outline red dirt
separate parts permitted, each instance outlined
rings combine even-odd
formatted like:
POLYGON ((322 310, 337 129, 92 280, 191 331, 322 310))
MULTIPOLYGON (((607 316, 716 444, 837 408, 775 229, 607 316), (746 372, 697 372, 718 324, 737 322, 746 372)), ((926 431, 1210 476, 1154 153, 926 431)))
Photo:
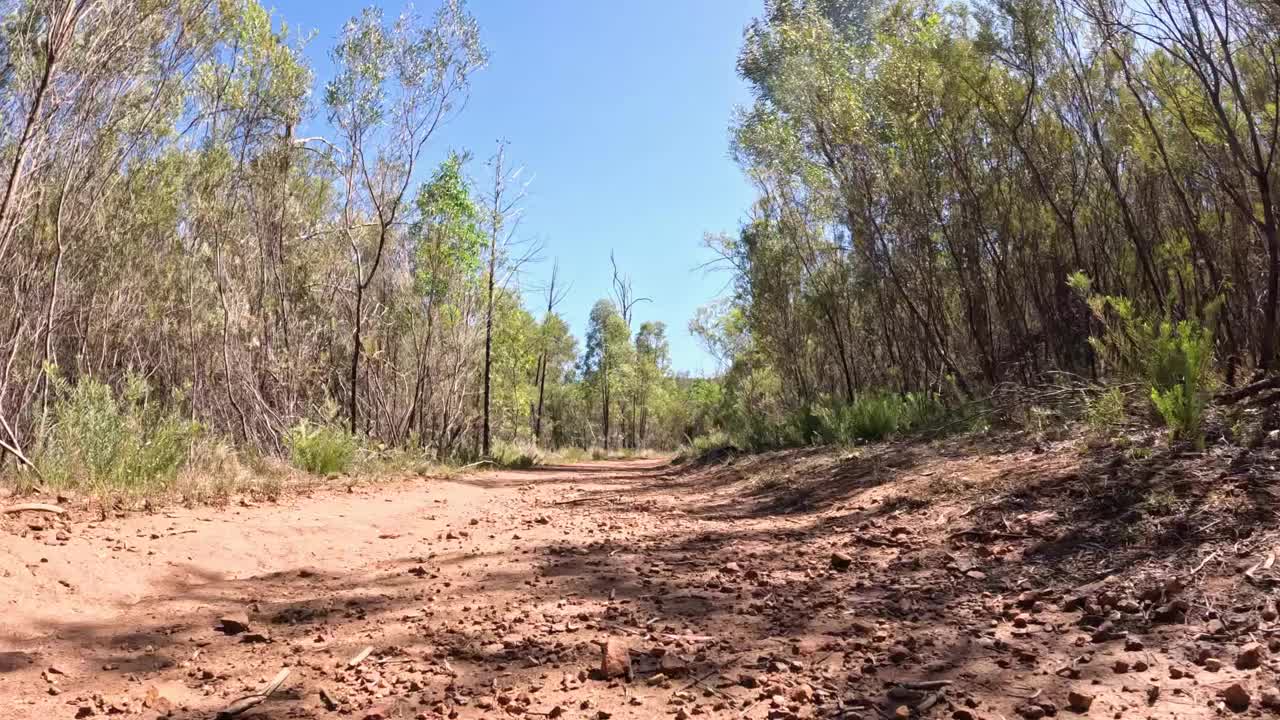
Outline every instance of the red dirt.
MULTIPOLYGON (((208 718, 290 668, 282 690, 240 718, 424 718, 448 717, 685 718, 892 717, 901 705, 910 716, 1004 718, 1050 710, 1067 715, 1071 690, 1095 696, 1090 717, 1206 718, 1224 712, 1218 693, 1239 681, 1255 715, 1276 679, 1274 601, 1254 587, 1274 571, 1260 568, 1244 586, 1235 567, 1274 547, 1274 505, 1267 531, 1227 540, 1212 534, 1159 554, 1169 538, 1117 541, 1126 527, 1148 531, 1151 517, 1127 517, 1120 475, 1103 476, 1075 449, 992 451, 903 444, 856 454, 796 451, 707 467, 673 468, 659 461, 610 462, 397 483, 250 507, 184 510, 91 522, 12 516, 0 546, 0 718, 144 717, 208 718), (596 678, 603 643, 613 638, 630 648, 631 677, 596 678), (1159 606, 1176 598, 1191 600, 1172 624, 1152 620, 1159 606), (1261 668, 1236 669, 1239 649, 1259 640, 1261 668), (219 617, 246 613, 250 629, 232 636, 218 629, 219 617), (901 688, 904 681, 951 681, 941 693, 901 688), (1078 586, 1111 574, 1114 579, 1085 589, 1083 610, 1069 602, 1078 586), (1158 596, 1175 575, 1192 587, 1158 596), (1117 631, 1094 642, 1098 623, 1110 620, 1117 631), (832 552, 847 554, 849 568, 832 570, 832 552), (368 646, 373 652, 352 669, 347 662, 368 646)), ((1218 526, 1263 525, 1238 509, 1218 526)), ((1215 471, 1226 461, 1202 460, 1177 472, 1215 471)), ((1220 499, 1201 494, 1195 508, 1212 508, 1220 499)))

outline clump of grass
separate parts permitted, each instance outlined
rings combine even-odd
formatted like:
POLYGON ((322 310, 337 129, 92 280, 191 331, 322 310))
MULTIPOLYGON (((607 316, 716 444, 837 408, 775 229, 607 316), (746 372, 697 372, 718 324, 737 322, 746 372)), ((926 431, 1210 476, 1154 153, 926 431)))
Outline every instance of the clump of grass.
POLYGON ((590 458, 591 454, 588 450, 574 446, 572 447, 566 447, 557 449, 549 453, 544 454, 544 461, 558 463, 572 463, 584 461, 590 458))
POLYGON ((283 494, 291 470, 280 460, 272 456, 238 450, 226 441, 202 437, 193 447, 188 462, 175 479, 172 493, 179 502, 189 507, 204 505, 223 506, 236 496, 247 496, 256 500, 277 501, 283 494))
POLYGON ((1126 397, 1122 389, 1118 387, 1113 387, 1090 399, 1086 403, 1085 421, 1090 430, 1097 434, 1106 434, 1124 423, 1127 418, 1126 397))
POLYGON ((848 444, 860 441, 879 441, 894 435, 927 429, 936 426, 945 415, 945 408, 935 395, 927 393, 909 393, 901 395, 892 393, 865 393, 856 397, 853 402, 837 404, 828 403, 812 411, 817 421, 817 433, 824 442, 848 444))
POLYGON ((507 469, 530 469, 542 463, 542 457, 538 450, 533 446, 515 443, 500 442, 494 445, 491 454, 491 459, 496 466, 507 469))
POLYGON ((293 465, 299 469, 315 475, 329 475, 345 473, 351 468, 358 446, 357 439, 343 429, 330 425, 315 425, 303 420, 286 434, 285 443, 289 450, 293 465))
POLYGON ((82 490, 100 498, 156 495, 167 489, 188 459, 190 449, 200 433, 200 425, 181 417, 176 409, 181 402, 152 403, 150 388, 140 376, 130 375, 119 395, 109 386, 92 377, 82 377, 73 385, 51 370, 49 378, 54 394, 50 424, 43 429, 34 461, 41 477, 50 487, 82 490))

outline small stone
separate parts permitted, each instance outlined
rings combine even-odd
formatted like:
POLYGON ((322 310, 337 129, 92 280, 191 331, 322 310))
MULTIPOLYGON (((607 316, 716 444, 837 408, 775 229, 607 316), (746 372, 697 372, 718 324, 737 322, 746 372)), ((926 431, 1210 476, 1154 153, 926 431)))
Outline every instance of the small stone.
POLYGON ((226 634, 231 635, 235 635, 247 631, 250 627, 250 622, 246 612, 235 612, 223 616, 218 619, 218 625, 220 630, 226 634))
POLYGON ((1113 663, 1113 671, 1117 674, 1123 674, 1128 672, 1131 664, 1124 660, 1118 659, 1113 663))
POLYGON ((976 716, 970 711, 966 709, 956 709, 951 716, 952 720, 976 720, 976 716))
POLYGON ((1139 652, 1145 649, 1145 645, 1141 640, 1134 638, 1130 638, 1126 640, 1125 649, 1126 651, 1135 652, 1139 652))
POLYGON ((895 709, 894 716, 896 720, 908 720, 911 716, 911 709, 905 705, 900 705, 895 709))
POLYGON ((1221 669, 1222 663, 1220 659, 1212 657, 1204 659, 1204 665, 1205 669, 1211 672, 1216 672, 1221 669))
POLYGON ((1218 693, 1230 708, 1238 712, 1242 711, 1248 708, 1252 700, 1250 695, 1238 681, 1218 693))
POLYGON ((1275 709, 1280 709, 1280 688, 1275 687, 1271 687, 1264 690, 1261 695, 1260 700, 1263 707, 1275 709))
POLYGON ((841 552, 833 552, 830 558, 830 565, 833 570, 842 571, 847 571, 852 565, 854 559, 850 556, 841 552))
POLYGON ((1041 705, 1034 703, 1027 703, 1018 707, 1016 711, 1019 715, 1027 720, 1039 720, 1045 716, 1045 710, 1041 705))
POLYGON ((730 562, 721 567, 722 572, 729 574, 737 574, 741 572, 741 566, 736 562, 730 562))
POLYGON ((1081 714, 1088 713, 1094 700, 1094 696, 1089 694, 1076 691, 1070 691, 1067 698, 1068 707, 1074 712, 1081 714))
POLYGON ((1238 669, 1245 670, 1256 669, 1262 664, 1262 646, 1257 642, 1250 642, 1240 647, 1235 664, 1238 669))
POLYGON ((1172 679, 1181 679, 1186 676, 1186 672, 1180 668, 1176 666, 1169 666, 1169 677, 1172 679))
POLYGON ((601 675, 606 679, 610 679, 631 675, 631 663, 629 650, 627 646, 621 639, 611 638, 602 645, 602 656, 600 668, 601 675))
POLYGON ((890 648, 888 659, 894 663, 900 663, 906 660, 910 657, 910 651, 902 645, 896 645, 890 648))
POLYGON ((669 652, 662 656, 659 662, 659 668, 660 672, 668 677, 680 677, 684 675, 688 672, 688 664, 678 656, 669 652))

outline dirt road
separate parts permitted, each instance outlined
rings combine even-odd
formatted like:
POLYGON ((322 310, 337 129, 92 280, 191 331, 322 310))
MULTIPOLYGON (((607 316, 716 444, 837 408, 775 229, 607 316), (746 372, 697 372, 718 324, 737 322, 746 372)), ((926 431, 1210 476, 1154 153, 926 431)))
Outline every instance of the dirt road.
MULTIPOLYGON (((1276 677, 1227 667, 1208 674, 1171 649, 1175 641, 1157 631, 1135 643, 1122 632, 1100 645, 1061 604, 1026 598, 1028 574, 997 540, 975 554, 942 547, 957 513, 905 503, 882 465, 776 495, 770 481, 747 484, 732 468, 689 473, 656 461, 628 461, 413 481, 299 497, 277 505, 187 510, 14 530, 0 541, 0 716, 8 718, 144 717, 211 718, 238 699, 255 694, 285 667, 291 672, 279 692, 239 717, 361 719, 516 716, 581 718, 726 717, 878 717, 905 709, 919 716, 989 718, 1036 715, 1027 702, 1066 707, 1068 691, 1088 691, 1100 716, 1209 717, 1223 687, 1240 677, 1258 708, 1262 690, 1276 677), (598 678, 603 644, 612 638, 633 667, 621 678, 598 678), (1188 675, 1171 681, 1172 667, 1185 668, 1188 675)), ((922 458, 909 469, 918 478, 950 473, 992 477, 1011 466, 1045 474, 1070 469, 1070 457, 1008 457, 1000 467, 965 458, 922 458)), ((1004 521, 1010 539, 1028 533, 1004 521)))

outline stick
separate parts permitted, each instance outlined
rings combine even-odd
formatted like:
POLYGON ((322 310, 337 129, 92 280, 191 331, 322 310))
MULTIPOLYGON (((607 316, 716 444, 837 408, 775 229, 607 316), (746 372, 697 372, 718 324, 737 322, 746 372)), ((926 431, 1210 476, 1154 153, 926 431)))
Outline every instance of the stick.
POLYGON ((1216 550, 1203 559, 1191 572, 1191 576, 1197 574, 1206 565, 1218 555, 1219 551, 1216 550))
POLYGON ((5 508, 0 512, 4 514, 12 514, 26 511, 37 512, 45 512, 60 515, 66 514, 66 510, 59 506, 50 504, 38 503, 23 503, 5 508))
POLYGON ((373 650, 373 646, 367 646, 348 661, 347 666, 350 668, 354 668, 367 658, 373 650))
POLYGON ((229 720, 264 702, 278 690, 290 673, 290 669, 286 668, 280 671, 266 688, 260 693, 243 697, 233 702, 215 716, 215 720, 229 720))

